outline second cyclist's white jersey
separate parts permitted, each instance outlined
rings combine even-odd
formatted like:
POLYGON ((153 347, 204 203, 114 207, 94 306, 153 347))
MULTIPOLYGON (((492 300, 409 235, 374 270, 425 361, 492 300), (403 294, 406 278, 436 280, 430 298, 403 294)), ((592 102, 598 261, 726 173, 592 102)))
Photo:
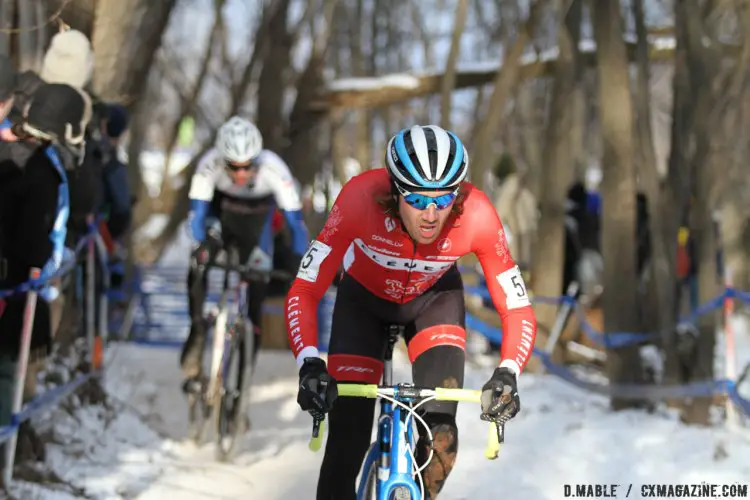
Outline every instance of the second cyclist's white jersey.
POLYGON ((225 161, 216 149, 212 147, 200 160, 192 180, 189 195, 190 199, 210 202, 213 198, 216 190, 235 199, 250 200, 262 199, 273 196, 279 209, 287 211, 296 211, 302 209, 300 196, 288 166, 278 155, 269 150, 263 150, 254 162, 259 165, 257 175, 251 184, 244 186, 235 185, 227 172, 225 161))

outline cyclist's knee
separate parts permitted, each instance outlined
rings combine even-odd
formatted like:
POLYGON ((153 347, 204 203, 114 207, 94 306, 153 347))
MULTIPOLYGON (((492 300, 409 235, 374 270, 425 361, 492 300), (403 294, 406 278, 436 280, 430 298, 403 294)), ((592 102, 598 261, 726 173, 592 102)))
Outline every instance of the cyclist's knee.
POLYGON ((465 356, 466 334, 465 329, 459 325, 447 324, 441 324, 428 327, 423 329, 411 338, 408 344, 408 352, 410 360, 413 364, 419 358, 426 354, 433 356, 437 347, 451 347, 456 348, 451 350, 439 349, 438 351, 452 352, 454 356, 459 354, 462 358, 465 356))
POLYGON ((380 382, 384 368, 383 362, 372 357, 366 356, 347 354, 330 354, 328 360, 328 371, 338 382, 376 384, 380 382))

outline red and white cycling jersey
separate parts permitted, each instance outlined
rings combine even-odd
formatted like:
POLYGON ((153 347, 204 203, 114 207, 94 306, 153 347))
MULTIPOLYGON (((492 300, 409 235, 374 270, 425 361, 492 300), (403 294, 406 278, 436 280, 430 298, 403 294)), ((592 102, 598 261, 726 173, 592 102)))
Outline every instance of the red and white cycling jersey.
POLYGON ((298 273, 287 296, 286 321, 292 350, 299 363, 307 356, 317 355, 317 305, 331 283, 342 262, 347 273, 376 296, 397 303, 406 303, 426 291, 461 257, 470 253, 476 254, 484 271, 492 300, 501 317, 503 326, 502 358, 505 366, 510 365, 518 375, 531 356, 536 334, 536 321, 522 276, 509 251, 501 222, 493 206, 485 194, 468 182, 463 188, 467 192, 462 215, 450 215, 438 238, 429 245, 415 244, 398 219, 387 215, 377 199, 390 192, 390 181, 386 169, 375 169, 354 177, 343 187, 322 230, 303 256, 298 273))

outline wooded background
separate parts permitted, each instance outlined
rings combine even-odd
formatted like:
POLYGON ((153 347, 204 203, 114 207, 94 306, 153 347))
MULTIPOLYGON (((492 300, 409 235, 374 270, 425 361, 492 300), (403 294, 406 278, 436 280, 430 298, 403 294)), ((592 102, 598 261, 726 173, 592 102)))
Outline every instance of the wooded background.
MULTIPOLYGON (((592 168, 601 171, 603 288, 600 304, 604 331, 663 331, 658 347, 666 360, 662 384, 712 379, 717 315, 701 317, 694 366, 680 367, 674 328, 678 311, 676 265, 678 227, 688 226, 694 243, 700 303, 714 297, 724 285, 715 261, 719 250, 737 288, 750 290, 747 161, 750 142, 750 0, 231 0, 0 0, 0 50, 13 56, 21 69, 38 68, 50 37, 62 22, 91 36, 96 56, 93 90, 100 98, 127 104, 133 113, 128 149, 132 186, 138 197, 134 231, 160 214, 167 220, 158 233, 138 238, 134 254, 147 261, 156 259, 181 227, 188 209, 187 190, 197 157, 211 145, 217 126, 234 113, 244 114, 257 122, 267 147, 287 160, 302 187, 311 186, 326 168, 342 180, 346 159, 355 158, 364 169, 381 165, 386 138, 412 123, 438 123, 455 131, 469 146, 472 180, 492 193, 497 184, 491 174, 502 154, 513 159, 522 185, 538 200, 537 232, 530 245, 530 287, 537 295, 560 296, 563 276, 566 192, 592 168), (142 151, 161 150, 167 161, 184 147, 177 138, 186 116, 194 120, 196 133, 187 167, 173 175, 163 175, 160 190, 147 190, 139 160, 142 151), (651 256, 645 277, 636 273, 636 191, 646 194, 651 256), (649 305, 650 316, 638 313, 649 305)), ((607 351, 606 371, 612 383, 644 381, 638 346, 607 351)), ((684 403, 686 420, 708 423, 709 398, 684 403)), ((539 323, 551 326, 557 308, 538 306, 539 323)), ((325 215, 310 210, 308 223, 315 232, 325 215)), ((613 400, 614 408, 630 407, 635 402, 613 400)))

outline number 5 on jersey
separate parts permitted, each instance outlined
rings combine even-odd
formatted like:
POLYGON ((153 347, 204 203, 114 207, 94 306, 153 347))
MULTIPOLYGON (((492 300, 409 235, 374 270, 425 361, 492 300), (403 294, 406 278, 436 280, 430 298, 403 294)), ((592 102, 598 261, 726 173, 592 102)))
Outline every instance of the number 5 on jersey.
POLYGON ((519 270, 518 265, 497 275, 496 278, 506 296, 506 305, 508 309, 514 309, 529 306, 530 302, 526 289, 524 281, 519 270))
POLYGON ((313 240, 304 256, 302 257, 297 275, 298 278, 314 283, 317 280, 320 267, 322 263, 332 250, 331 247, 316 240, 313 240))

